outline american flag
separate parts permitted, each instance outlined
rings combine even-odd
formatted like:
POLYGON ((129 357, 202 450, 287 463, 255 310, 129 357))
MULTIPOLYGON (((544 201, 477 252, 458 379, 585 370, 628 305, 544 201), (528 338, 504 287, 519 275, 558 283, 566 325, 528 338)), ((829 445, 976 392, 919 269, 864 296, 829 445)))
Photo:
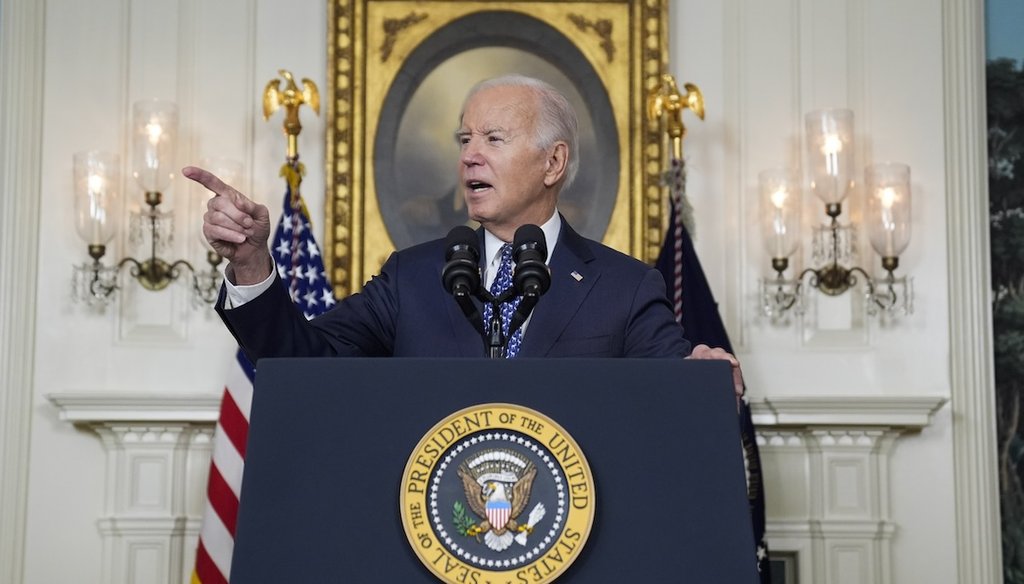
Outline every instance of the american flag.
MULTIPOLYGON (((228 583, 240 496, 255 370, 239 349, 225 386, 219 418, 214 437, 206 503, 200 532, 192 584, 211 584, 228 583)), ((309 216, 299 190, 304 170, 303 165, 296 160, 286 163, 280 171, 287 184, 281 217, 270 245, 280 279, 287 288, 294 304, 310 319, 333 307, 336 302, 332 288, 326 276, 321 252, 314 238, 309 216)))
MULTIPOLYGON (((684 161, 674 157, 665 177, 670 196, 670 222, 656 266, 665 279, 668 295, 674 306, 676 319, 683 325, 684 334, 694 345, 703 343, 713 347, 722 347, 732 354, 733 350, 715 301, 694 248, 686 218, 689 205, 686 199, 686 171, 684 161)), ((770 584, 771 580, 765 531, 766 524, 764 491, 760 457, 750 407, 744 397, 740 405, 739 421, 747 478, 747 491, 754 531, 755 547, 754 551, 761 583, 770 584)))

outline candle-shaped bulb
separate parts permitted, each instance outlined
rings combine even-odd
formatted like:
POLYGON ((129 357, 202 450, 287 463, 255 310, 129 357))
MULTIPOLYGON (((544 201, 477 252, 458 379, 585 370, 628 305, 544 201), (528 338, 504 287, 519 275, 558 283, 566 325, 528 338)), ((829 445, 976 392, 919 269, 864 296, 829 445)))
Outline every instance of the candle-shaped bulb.
POLYGON ((793 204, 799 199, 793 195, 798 193, 795 175, 787 169, 771 169, 759 173, 760 188, 767 205, 763 213, 765 241, 773 259, 787 258, 795 252, 799 245, 800 211, 799 204, 793 204))
POLYGON ((770 199, 773 205, 777 210, 781 210, 784 206, 789 195, 788 192, 784 186, 780 186, 771 194, 770 199))
POLYGON ((910 232, 910 189, 909 166, 897 163, 878 163, 867 168, 866 179, 868 194, 868 203, 867 216, 869 236, 873 249, 884 258, 894 258, 899 256, 909 244, 910 232))
MULTIPOLYGON (((178 119, 177 106, 172 102, 161 100, 144 100, 134 104, 133 117, 134 137, 132 143, 132 172, 140 187, 147 192, 164 192, 169 185, 176 167, 175 153, 178 119)), ((170 201, 165 195, 164 202, 170 205, 170 201)))
POLYGON ((120 162, 116 154, 93 151, 75 153, 74 158, 74 189, 76 229, 82 239, 90 245, 105 245, 112 239, 116 231, 116 220, 118 213, 120 162))
POLYGON ((104 188, 106 182, 103 177, 90 171, 87 180, 87 189, 90 194, 96 195, 101 193, 104 188))
POLYGON ((833 134, 829 134, 824 137, 821 149, 822 154, 826 156, 833 156, 839 153, 843 150, 843 144, 838 135, 833 134))
POLYGON ((896 190, 891 187, 885 187, 880 190, 879 195, 880 202, 884 209, 889 210, 892 208, 897 196, 896 190))
POLYGON ((826 205, 840 204, 852 188, 853 184, 852 172, 853 162, 853 115, 850 110, 840 109, 827 109, 812 112, 806 115, 807 147, 807 161, 810 174, 810 184, 813 191, 826 205))
POLYGON ((149 141, 152 146, 157 146, 163 133, 163 129, 158 120, 152 119, 145 125, 145 132, 148 137, 149 141))

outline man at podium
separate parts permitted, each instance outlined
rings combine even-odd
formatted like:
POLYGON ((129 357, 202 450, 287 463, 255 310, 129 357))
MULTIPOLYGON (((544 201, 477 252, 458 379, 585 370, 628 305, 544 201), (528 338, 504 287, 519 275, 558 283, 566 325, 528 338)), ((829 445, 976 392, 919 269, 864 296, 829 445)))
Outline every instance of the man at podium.
POLYGON ((573 181, 578 169, 577 117, 567 99, 549 84, 529 77, 514 75, 482 81, 466 96, 456 137, 461 147, 458 163, 459 185, 470 217, 482 226, 470 238, 436 240, 395 252, 360 292, 341 300, 335 308, 309 322, 293 305, 277 273, 267 245, 271 227, 268 208, 251 200, 204 169, 188 166, 182 173, 212 191, 202 231, 215 250, 229 261, 217 311, 253 363, 264 357, 350 356, 455 357, 484 357, 489 339, 500 338, 500 357, 616 357, 724 359, 730 361, 738 393, 743 390, 737 360, 726 351, 702 345, 692 348, 674 318, 661 275, 646 264, 577 234, 557 210, 559 192, 573 181), (478 255, 474 298, 454 299, 447 272, 452 259, 472 262, 478 255), (537 273, 541 283, 524 303, 518 271, 543 249, 547 252, 537 273))

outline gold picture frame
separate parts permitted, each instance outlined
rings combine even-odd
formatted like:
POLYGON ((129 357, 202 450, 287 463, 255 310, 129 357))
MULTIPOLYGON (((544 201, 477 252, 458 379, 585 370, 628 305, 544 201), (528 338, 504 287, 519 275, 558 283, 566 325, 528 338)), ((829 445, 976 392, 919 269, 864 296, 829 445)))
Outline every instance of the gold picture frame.
POLYGON ((663 230, 663 137, 661 120, 647 120, 646 95, 659 85, 667 63, 667 0, 615 0, 586 2, 567 0, 492 2, 461 0, 329 0, 329 4, 325 238, 325 263, 338 297, 358 291, 394 250, 430 237, 444 237, 461 203, 444 181, 456 178, 457 149, 454 138, 459 107, 467 89, 483 78, 518 71, 543 78, 568 93, 581 117, 581 162, 577 200, 567 189, 558 206, 579 232, 650 263, 658 256, 663 230), (454 154, 444 154, 449 142, 454 154))

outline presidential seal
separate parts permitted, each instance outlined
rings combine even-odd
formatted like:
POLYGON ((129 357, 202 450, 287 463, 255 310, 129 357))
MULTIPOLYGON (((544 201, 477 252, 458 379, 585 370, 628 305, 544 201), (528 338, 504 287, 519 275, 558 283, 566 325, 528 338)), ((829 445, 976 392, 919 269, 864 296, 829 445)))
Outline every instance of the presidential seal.
POLYGON ((593 522, 595 501, 593 478, 585 457, 573 439, 555 422, 537 411, 511 404, 483 404, 455 412, 434 426, 419 442, 409 459, 402 478, 400 512, 409 543, 425 566, 443 581, 453 584, 542 584, 553 581, 575 561, 587 539, 593 522))

